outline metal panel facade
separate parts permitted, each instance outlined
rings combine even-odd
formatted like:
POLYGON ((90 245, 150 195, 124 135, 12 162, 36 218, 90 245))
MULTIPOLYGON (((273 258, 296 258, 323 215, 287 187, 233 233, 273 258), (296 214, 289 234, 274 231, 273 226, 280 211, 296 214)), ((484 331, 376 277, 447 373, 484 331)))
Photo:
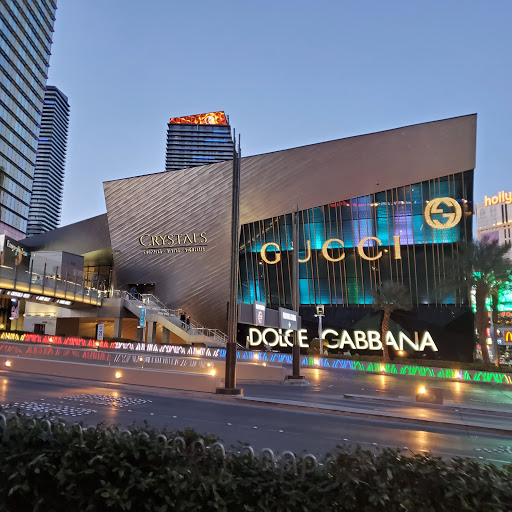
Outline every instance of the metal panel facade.
MULTIPOLYGON (((170 307, 185 309, 191 316, 209 327, 225 329, 229 286, 229 260, 232 162, 222 163, 107 182, 104 185, 114 262, 116 285, 121 287, 129 283, 156 283, 155 293, 170 307)), ((260 155, 243 158, 241 166, 241 223, 245 224, 289 213, 297 206, 304 210, 336 202, 343 198, 354 198, 475 169, 476 115, 472 115, 260 155)))

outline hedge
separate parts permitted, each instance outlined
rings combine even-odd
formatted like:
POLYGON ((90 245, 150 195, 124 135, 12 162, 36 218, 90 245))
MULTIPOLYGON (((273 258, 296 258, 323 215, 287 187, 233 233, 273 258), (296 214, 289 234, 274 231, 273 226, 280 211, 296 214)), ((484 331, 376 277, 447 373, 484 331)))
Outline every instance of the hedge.
POLYGON ((270 451, 264 457, 251 455, 250 449, 239 447, 224 454, 222 447, 212 435, 201 441, 194 431, 174 432, 132 427, 129 431, 103 425, 87 428, 50 418, 34 420, 18 414, 9 418, 3 428, 0 446, 0 508, 9 511, 61 511, 72 512, 95 511, 295 511, 415 511, 510 511, 512 507, 512 465, 500 467, 460 458, 449 461, 430 455, 407 455, 388 448, 376 454, 359 448, 354 450, 338 447, 317 466, 312 457, 295 457, 289 452, 274 464, 270 451))

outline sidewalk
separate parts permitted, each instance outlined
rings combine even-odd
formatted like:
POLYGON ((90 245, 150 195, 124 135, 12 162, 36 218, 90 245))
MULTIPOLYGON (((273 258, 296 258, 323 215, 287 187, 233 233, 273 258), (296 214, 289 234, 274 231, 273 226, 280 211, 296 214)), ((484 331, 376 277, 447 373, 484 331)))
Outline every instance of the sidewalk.
POLYGON ((478 414, 468 414, 468 419, 457 419, 453 417, 444 417, 438 414, 430 414, 437 411, 425 411, 425 409, 415 409, 395 411, 351 407, 339 405, 329 405, 304 401, 264 398, 250 396, 246 397, 237 397, 236 400, 246 403, 258 404, 283 408, 296 409, 312 413, 323 413, 362 417, 372 420, 381 420, 445 428, 490 434, 512 436, 512 416, 505 417, 497 411, 496 417, 485 410, 485 418, 478 414))

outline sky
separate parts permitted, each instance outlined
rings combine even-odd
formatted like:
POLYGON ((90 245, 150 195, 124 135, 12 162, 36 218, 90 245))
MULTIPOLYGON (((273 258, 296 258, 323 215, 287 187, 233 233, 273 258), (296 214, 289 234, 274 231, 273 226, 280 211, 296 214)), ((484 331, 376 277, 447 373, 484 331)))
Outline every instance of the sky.
POLYGON ((512 189, 511 93, 512 89, 512 0, 431 0, 427 1, 395 0, 221 0, 59 0, 48 83, 57 86, 68 96, 71 108, 63 208, 61 225, 67 224, 106 212, 102 182, 164 170, 167 122, 169 118, 224 109, 242 140, 242 152, 245 156, 452 117, 477 113, 477 164, 475 172, 475 202, 480 202, 484 195, 512 189))

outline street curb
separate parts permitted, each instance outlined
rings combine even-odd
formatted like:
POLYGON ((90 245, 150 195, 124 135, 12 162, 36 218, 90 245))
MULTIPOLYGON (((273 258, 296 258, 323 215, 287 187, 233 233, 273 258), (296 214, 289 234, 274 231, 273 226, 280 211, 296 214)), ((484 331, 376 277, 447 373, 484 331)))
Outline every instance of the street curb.
POLYGON ((442 428, 461 430, 465 429, 478 432, 501 435, 512 436, 512 429, 499 428, 481 424, 456 420, 441 420, 443 419, 432 420, 385 412, 367 410, 319 404, 312 405, 308 403, 288 400, 273 400, 265 398, 247 397, 238 397, 235 399, 247 403, 253 403, 253 405, 265 405, 288 409, 301 410, 314 413, 329 414, 359 417, 382 421, 391 421, 418 425, 424 425, 442 428))
POLYGON ((412 407, 430 408, 440 410, 450 410, 456 412, 467 412, 481 414, 488 414, 512 418, 512 411, 502 411, 494 409, 480 409, 462 404, 454 404, 453 402, 442 404, 437 404, 421 402, 417 402, 405 399, 386 397, 382 397, 369 395, 351 394, 348 393, 343 395, 345 399, 353 400, 360 399, 366 401, 371 401, 385 403, 399 404, 412 407))

